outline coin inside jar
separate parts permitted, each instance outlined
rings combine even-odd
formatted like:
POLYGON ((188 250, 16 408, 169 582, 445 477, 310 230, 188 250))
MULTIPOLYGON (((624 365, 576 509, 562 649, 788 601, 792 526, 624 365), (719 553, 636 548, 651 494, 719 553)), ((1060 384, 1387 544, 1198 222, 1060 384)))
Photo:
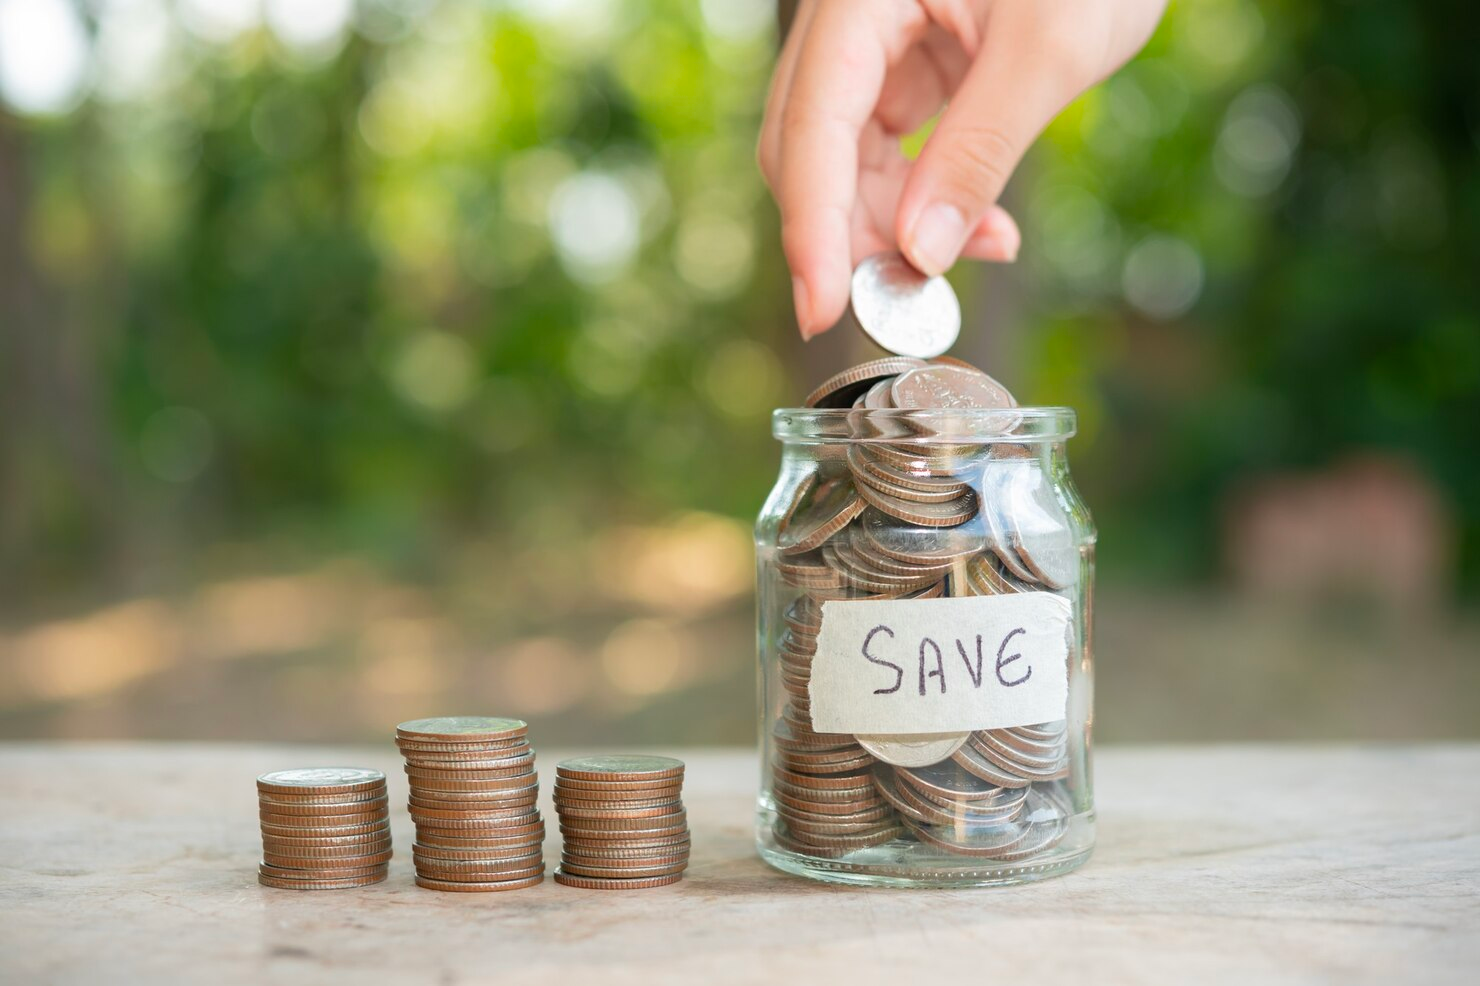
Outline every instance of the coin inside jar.
POLYGON ((934 734, 885 734, 859 735, 857 739, 860 746, 878 759, 896 765, 908 767, 924 767, 946 760, 967 742, 970 731, 934 734))

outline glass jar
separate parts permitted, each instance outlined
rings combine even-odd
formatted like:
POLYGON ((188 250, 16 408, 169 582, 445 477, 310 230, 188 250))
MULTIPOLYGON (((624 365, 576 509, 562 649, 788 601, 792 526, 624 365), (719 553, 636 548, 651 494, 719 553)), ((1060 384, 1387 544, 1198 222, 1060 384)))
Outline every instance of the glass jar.
POLYGON ((1064 443, 1074 432, 1074 412, 1063 408, 914 410, 778 409, 772 431, 783 444, 781 472, 756 525, 762 769, 757 820, 757 850, 776 869, 834 883, 931 887, 1013 884, 1062 874, 1085 862, 1093 848, 1091 616, 1095 531, 1070 478, 1064 443))

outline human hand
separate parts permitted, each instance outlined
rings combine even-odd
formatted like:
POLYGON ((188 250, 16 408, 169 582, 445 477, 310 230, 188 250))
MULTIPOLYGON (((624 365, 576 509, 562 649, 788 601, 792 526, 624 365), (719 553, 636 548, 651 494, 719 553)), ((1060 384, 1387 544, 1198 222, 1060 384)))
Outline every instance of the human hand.
POLYGON ((897 247, 921 272, 943 274, 961 255, 1002 262, 1014 261, 1022 238, 1015 221, 995 202, 1030 143, 1072 99, 1113 72, 1145 44, 1167 0, 802 0, 773 76, 758 151, 760 166, 781 210, 783 247, 792 275, 797 319, 804 339, 824 331, 840 318, 847 305, 852 265, 866 256, 897 247), (900 152, 899 137, 917 130, 945 104, 949 105, 915 163, 900 152))

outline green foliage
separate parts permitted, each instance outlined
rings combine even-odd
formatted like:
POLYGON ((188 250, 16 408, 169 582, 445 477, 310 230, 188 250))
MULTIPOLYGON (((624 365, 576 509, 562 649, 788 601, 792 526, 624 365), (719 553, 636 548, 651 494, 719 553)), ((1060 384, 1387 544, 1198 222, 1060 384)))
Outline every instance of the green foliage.
MULTIPOLYGON (((52 346, 89 401, 52 415, 47 404, 72 398, 42 387, 23 395, 40 430, 10 422, 1 456, 18 519, 1 545, 18 590, 87 583, 101 560, 167 554, 193 561, 214 543, 264 543, 297 553, 357 550, 425 570, 470 537, 537 545, 582 537, 610 519, 696 508, 749 517, 775 474, 767 411, 802 394, 805 381, 778 356, 792 331, 772 212, 753 164, 753 142, 775 42, 768 32, 719 36, 691 3, 632 0, 547 18, 466 1, 441 3, 394 41, 355 37, 329 61, 304 63, 259 29, 222 47, 196 45, 178 54, 178 75, 143 98, 91 101, 57 121, 1 119, 26 166, 24 254, 46 301, 5 329, 52 346)), ((1175 5, 1143 58, 1067 110, 1035 152, 1009 197, 1026 229, 1021 393, 1081 409, 1076 469, 1118 564, 1164 573, 1206 573, 1215 562, 1214 519, 1222 492, 1248 470, 1322 465, 1349 447, 1406 449, 1448 488, 1464 519, 1472 576, 1480 524, 1480 184, 1475 151, 1477 70, 1458 4, 1207 2, 1175 5), (1156 310, 1189 246, 1201 286, 1189 308, 1156 310), (1136 283, 1131 259, 1149 237, 1170 238, 1136 283)))

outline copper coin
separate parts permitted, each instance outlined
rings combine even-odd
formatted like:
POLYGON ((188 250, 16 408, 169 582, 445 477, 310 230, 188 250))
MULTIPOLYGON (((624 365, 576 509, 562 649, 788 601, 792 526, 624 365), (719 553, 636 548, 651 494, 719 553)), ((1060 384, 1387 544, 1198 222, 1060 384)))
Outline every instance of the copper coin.
POLYGON ((839 858, 854 852, 857 848, 832 848, 812 845, 799 841, 788 833, 784 822, 779 822, 773 827, 772 838, 778 846, 788 851, 803 855, 822 858, 839 858))
POLYGON ((792 632, 815 637, 821 630, 821 613, 814 603, 804 597, 790 605, 782 617, 792 632))
POLYGON ((616 811, 603 813, 573 813, 557 812, 558 821, 562 829, 578 831, 627 831, 662 828, 686 824, 686 809, 679 808, 661 809, 659 814, 651 814, 647 809, 638 814, 629 814, 616 811))
POLYGON ((905 830, 902 824, 890 821, 865 832, 843 835, 819 835, 788 830, 795 841, 813 846, 831 849, 853 849, 868 848, 889 842, 903 834, 905 830))
POLYGON ((776 791, 784 793, 801 800, 830 803, 839 803, 860 800, 873 796, 872 783, 846 788, 821 788, 795 784, 773 774, 773 787, 776 791))
POLYGON ((505 851, 482 851, 477 854, 465 852, 449 855, 447 850, 420 848, 413 848, 413 859, 420 865, 424 863, 429 866, 449 869, 503 866, 511 868, 532 865, 542 856, 542 848, 538 844, 505 851))
POLYGON ((1028 827, 1012 823, 1005 823, 986 826, 977 826, 964 830, 957 826, 928 826, 907 820, 906 825, 919 841, 955 854, 992 858, 1004 853, 1009 853, 1022 844, 1028 835, 1028 827))
POLYGON ((773 795, 778 812, 798 815, 809 818, 817 816, 852 816, 875 810, 883 801, 882 796, 876 796, 871 799, 836 803, 816 802, 794 797, 780 791, 774 791, 773 795))
POLYGON ((515 816, 462 819, 419 819, 413 816, 418 834, 432 834, 468 838, 481 838, 498 837, 506 833, 520 831, 532 824, 543 824, 537 809, 531 809, 528 813, 515 816))
POLYGON ((885 512, 870 509, 862 515, 858 527, 866 541, 879 552, 901 561, 921 563, 949 563, 959 558, 975 555, 985 548, 987 541, 987 527, 980 517, 950 528, 924 528, 901 524, 885 512))
POLYGON ((532 772, 522 772, 501 778, 482 780, 459 781, 436 778, 408 778, 409 784, 413 789, 429 791, 493 793, 504 792, 509 793, 527 790, 538 786, 538 775, 532 772))
POLYGON ((869 771, 852 772, 832 775, 814 775, 794 772, 777 766, 773 772, 776 779, 798 787, 823 791, 835 791, 868 790, 872 782, 869 771))
POLYGON ((318 824, 316 819, 295 819, 310 823, 301 825, 285 825, 262 823, 260 827, 263 835, 291 838, 322 838, 359 836, 389 830, 389 818, 384 816, 374 821, 356 825, 347 825, 343 826, 318 824))
POLYGON ((687 860, 672 864, 640 868, 617 868, 587 865, 562 859, 559 870, 570 876, 579 876, 598 879, 643 879, 667 876, 684 872, 688 865, 687 860))
POLYGON ((935 485, 924 488, 922 482, 900 482, 893 479, 888 471, 881 467, 870 468, 866 455, 857 445, 849 449, 849 465, 856 483, 869 486, 893 497, 915 503, 944 503, 952 501, 972 490, 970 485, 955 478, 936 478, 932 480, 935 485))
POLYGON ((1030 779, 1011 771, 1005 770, 984 756, 969 740, 967 745, 953 755, 952 761, 966 771, 989 784, 1012 788, 1024 787, 1031 783, 1030 779))
POLYGON ((525 738, 487 742, 477 741, 472 742, 397 739, 395 743, 403 756, 433 759, 443 759, 453 755, 477 754, 466 759, 494 760, 511 757, 528 755, 532 749, 525 738))
POLYGON ((258 792, 259 805, 288 805, 298 807, 325 807, 342 810, 355 810, 352 806, 372 803, 387 796, 387 790, 383 784, 373 788, 361 791, 336 794, 305 794, 258 792))
POLYGON ((789 746, 800 752, 820 752, 835 751, 847 748, 862 752, 850 734, 820 734, 811 730, 810 725, 803 728, 783 718, 776 721, 772 733, 773 739, 778 746, 789 746))
POLYGON ((876 831, 881 823, 877 820, 866 822, 842 822, 834 823, 805 820, 788 813, 782 813, 789 830, 801 837, 824 836, 855 835, 876 831))
POLYGON ((601 890, 626 890, 649 889, 670 885, 682 881, 683 873, 677 873, 666 876, 631 879, 593 878, 564 873, 558 869, 554 873, 554 880, 562 885, 584 889, 601 890))
POLYGON ((483 838, 464 838, 448 837, 419 830, 416 835, 417 844, 427 848, 455 851, 468 851, 473 852, 510 850, 523 847, 542 845, 544 838, 543 833, 531 836, 524 836, 513 839, 483 838))
POLYGON ((588 782, 585 786, 573 786, 562 777, 555 780, 554 793, 555 799, 567 799, 571 801, 599 801, 603 802, 618 801, 650 801, 657 798, 678 798, 684 790, 681 783, 667 782, 662 786, 619 786, 615 785, 595 786, 588 782))
POLYGON ((422 797, 414 794, 408 797, 408 808, 447 811, 475 811, 505 815, 517 813, 517 809, 527 809, 537 804, 537 794, 532 793, 509 799, 499 799, 495 800, 468 798, 450 800, 438 798, 422 797))
POLYGON ((396 737, 417 740, 493 741, 524 736, 527 732, 527 723, 518 719, 498 717, 466 716, 454 716, 417 719, 400 723, 396 728, 396 737))
POLYGON ((955 760, 920 768, 899 768, 895 775, 902 781, 910 784, 925 792, 952 799, 969 800, 992 798, 999 795, 998 785, 985 781, 965 769, 955 760))
POLYGON ((531 824, 543 824, 538 808, 531 806, 521 814, 483 816, 465 819, 429 819, 412 816, 418 832, 433 832, 467 838, 501 837, 503 833, 520 830, 531 824))
POLYGON ((847 773, 847 768, 839 768, 837 764, 846 764, 857 759, 870 759, 870 754, 858 744, 858 740, 850 736, 846 747, 823 749, 798 749, 798 751, 781 751, 776 760, 791 770, 797 767, 805 768, 798 773, 847 773))
POLYGON ((409 785, 409 796, 425 799, 458 802, 501 802, 509 804, 538 797, 538 783, 514 787, 504 788, 464 790, 449 790, 438 788, 429 788, 414 782, 409 785))
POLYGON ((288 857, 325 858, 360 855, 378 852, 391 848, 391 839, 388 832, 382 837, 350 843, 342 843, 327 845, 303 844, 302 840, 283 841, 264 837, 261 842, 265 852, 288 857))
POLYGON ((465 747, 437 745, 441 748, 425 749, 411 748, 398 744, 406 764, 411 766, 450 769, 487 764, 495 770, 501 761, 522 758, 531 755, 530 747, 526 744, 509 747, 489 748, 485 746, 465 747))
POLYGON ((371 866, 388 861, 392 858, 392 850, 386 849, 379 852, 349 857, 321 858, 315 857, 308 861, 309 866, 305 867, 305 857, 297 856, 285 856, 264 851, 262 855, 262 861, 272 865, 291 868, 338 869, 348 869, 371 866))
POLYGON ((378 824, 384 822, 387 817, 386 807, 382 805, 376 810, 347 815, 306 815, 284 814, 259 810, 259 820, 264 826, 271 825, 282 827, 300 826, 309 828, 355 826, 366 824, 378 824))
POLYGON ((647 829, 631 828, 611 828, 607 825, 600 828, 590 828, 562 825, 558 829, 567 841, 597 842, 606 841, 626 841, 626 839, 649 839, 667 835, 688 835, 688 820, 679 820, 675 825, 656 826, 647 829))
POLYGON ((311 804, 293 803, 277 799, 269 799, 264 796, 259 796, 259 813, 263 812, 282 815, 307 816, 346 816, 369 813, 385 809, 388 801, 386 794, 380 794, 377 798, 340 804, 311 804))
POLYGON ((681 799, 675 796, 660 798, 632 800, 601 799, 593 800, 562 798, 557 795, 555 802, 558 812, 579 811, 606 811, 616 808, 627 810, 651 810, 655 811, 677 807, 682 805, 681 799))
POLYGON ((302 880, 284 880, 259 873, 258 882, 264 886, 282 889, 301 890, 323 890, 346 889, 366 886, 381 882, 386 879, 386 872, 359 877, 342 879, 302 880))
POLYGON ((847 460, 856 477, 865 482, 877 480, 886 484, 886 489, 899 488, 929 494, 941 495, 944 500, 959 494, 970 481, 959 474, 944 476, 938 475, 928 468, 901 467, 896 464, 898 460, 884 457, 875 452, 879 443, 859 443, 849 446, 847 460))
POLYGON ((564 846, 562 852, 563 858, 587 865, 598 865, 618 868, 669 865, 688 860, 690 856, 689 844, 685 843, 678 847, 661 847, 654 849, 635 851, 605 852, 584 847, 564 846))
POLYGON ((788 816, 821 823, 853 823, 875 821, 889 816, 893 811, 892 807, 881 799, 868 803, 866 807, 859 807, 850 812, 819 812, 804 808, 788 807, 788 816))
POLYGON ((826 380, 807 396, 803 403, 804 407, 841 408, 850 407, 856 397, 868 390, 881 380, 926 365, 922 360, 901 356, 891 356, 858 364, 826 380))
POLYGON ((911 524, 930 527, 952 527, 965 523, 976 515, 978 507, 976 495, 969 490, 953 500, 942 503, 921 503, 903 499, 882 492, 868 485, 857 486, 858 496, 867 504, 891 516, 911 524))
POLYGON ((545 879, 542 871, 531 876, 515 879, 475 882, 460 882, 440 880, 419 876, 414 877, 416 885, 423 888, 437 891, 471 893, 513 891, 539 885, 545 879))
POLYGON ((477 791, 454 791, 426 788, 413 784, 409 791, 409 797, 426 801, 448 802, 451 809, 468 810, 477 805, 487 805, 495 807, 508 807, 532 802, 538 798, 538 785, 530 785, 523 787, 477 791))
POLYGON ((844 577, 847 583, 874 591, 892 591, 897 589, 921 587, 938 579, 945 568, 915 568, 902 575, 892 574, 872 565, 852 547, 849 532, 842 532, 823 548, 824 556, 844 577))
POLYGON ((841 775, 855 775, 870 768, 875 761, 871 754, 863 753, 845 758, 820 757, 779 750, 777 757, 778 764, 788 770, 799 775, 816 778, 841 775))
POLYGON ((266 832, 262 833, 262 843, 286 847, 292 846, 313 847, 327 847, 371 844, 391 837, 389 825, 360 834, 348 836, 285 836, 266 832))
POLYGON ((514 879, 544 870, 544 864, 541 853, 535 852, 525 856, 502 859, 449 861, 424 857, 415 860, 415 869, 418 874, 439 879, 456 880, 475 880, 508 878, 514 879))
POLYGON ((624 781, 641 780, 652 780, 681 777, 684 772, 684 762, 670 757, 646 755, 612 754, 574 758, 560 762, 557 766, 557 777, 581 780, 595 780, 608 779, 624 781))
POLYGON ((416 842, 412 845, 413 856, 424 856, 428 858, 452 860, 467 859, 497 859, 529 854, 536 851, 543 840, 526 840, 520 843, 478 848, 447 848, 416 842))
POLYGON ((1035 771, 1053 773, 1063 766, 1066 751, 1062 747, 1049 749, 1043 752, 1030 752, 1018 747, 1006 745, 989 731, 981 731, 971 735, 978 749, 990 758, 995 754, 1001 757, 1001 764, 1023 772, 1035 771))
POLYGON ((851 483, 845 476, 821 480, 797 505, 795 510, 783 521, 775 543, 781 555, 795 555, 814 550, 851 522, 867 505, 858 498, 851 483))
POLYGON ((296 768, 265 773, 256 778, 257 790, 272 793, 315 793, 330 794, 366 790, 383 786, 387 780, 381 771, 364 768, 340 767, 319 767, 315 768, 296 768))
POLYGON ((661 835, 649 835, 638 838, 616 838, 610 839, 588 838, 579 834, 568 834, 563 836, 563 847, 567 850, 578 850, 585 855, 597 852, 606 853, 626 850, 645 851, 666 847, 688 846, 691 842, 691 835, 686 828, 680 831, 661 835))
POLYGON ((527 755, 521 757, 509 758, 507 765, 491 766, 498 761, 471 761, 451 766, 429 767, 405 765, 405 774, 413 780, 456 782, 461 783, 498 780, 513 776, 533 774, 534 755, 527 755))
POLYGON ((378 864, 354 868, 291 868, 272 865, 264 862, 259 865, 259 873, 279 879, 348 879, 386 873, 387 864, 378 864))
POLYGON ((653 780, 641 780, 619 781, 603 779, 582 779, 560 776, 556 777, 555 788, 573 792, 586 791, 596 794, 620 796, 630 793, 655 792, 660 794, 681 790, 682 778, 661 778, 653 780))
POLYGON ((562 821, 583 820, 598 821, 636 819, 659 819, 681 814, 683 810, 681 800, 671 799, 662 805, 655 807, 631 807, 617 802, 610 805, 591 809, 573 807, 557 803, 557 811, 562 821))
POLYGON ((968 580, 977 595, 1001 595, 1013 593, 1018 590, 1001 574, 994 553, 990 555, 985 554, 976 556, 968 562, 967 571, 968 580))
POLYGON ((415 808, 409 809, 414 820, 427 822, 434 827, 452 828, 461 826, 449 823, 486 820, 490 821, 521 817, 534 811, 529 805, 484 810, 472 809, 431 809, 415 808))

